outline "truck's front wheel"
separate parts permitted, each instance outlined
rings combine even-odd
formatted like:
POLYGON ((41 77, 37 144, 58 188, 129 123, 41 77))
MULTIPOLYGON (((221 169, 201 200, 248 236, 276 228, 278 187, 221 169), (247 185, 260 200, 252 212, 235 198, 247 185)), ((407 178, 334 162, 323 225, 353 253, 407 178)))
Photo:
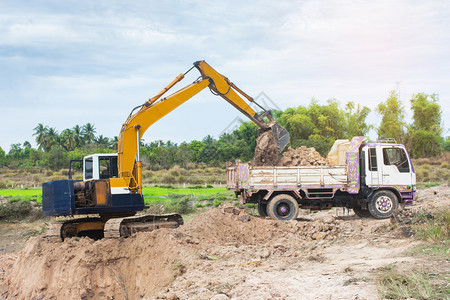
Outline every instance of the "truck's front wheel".
POLYGON ((279 194, 271 199, 267 207, 267 212, 270 218, 275 220, 279 220, 286 221, 294 219, 298 216, 299 210, 299 206, 295 198, 287 194, 279 194))
POLYGON ((372 197, 368 204, 368 210, 372 216, 378 219, 382 219, 389 218, 398 207, 398 200, 396 195, 392 191, 382 190, 376 192, 372 197))

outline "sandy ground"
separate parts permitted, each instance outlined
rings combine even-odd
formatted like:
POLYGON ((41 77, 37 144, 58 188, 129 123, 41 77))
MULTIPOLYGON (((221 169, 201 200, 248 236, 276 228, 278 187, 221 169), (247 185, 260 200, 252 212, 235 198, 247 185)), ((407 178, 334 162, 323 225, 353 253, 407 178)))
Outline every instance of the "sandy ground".
MULTIPOLYGON (((29 239, 22 250, 0 255, 0 299, 219 299, 379 299, 375 281, 376 272, 381 267, 393 264, 421 265, 421 258, 406 256, 404 251, 422 242, 395 225, 395 220, 361 219, 339 209, 310 214, 305 211, 296 221, 282 222, 241 214, 223 213, 222 209, 211 209, 197 216, 178 229, 162 229, 154 232, 140 233, 128 239, 107 239, 95 241, 88 238, 70 239, 62 243, 50 243, 40 236, 29 239)), ((418 203, 405 211, 428 210, 450 206, 450 189, 447 185, 420 191, 418 203)))

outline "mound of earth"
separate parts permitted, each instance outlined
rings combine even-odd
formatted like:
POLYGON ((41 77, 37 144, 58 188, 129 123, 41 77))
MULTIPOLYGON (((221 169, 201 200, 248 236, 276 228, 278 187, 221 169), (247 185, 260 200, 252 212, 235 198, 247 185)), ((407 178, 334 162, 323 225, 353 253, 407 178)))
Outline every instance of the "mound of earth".
POLYGON ((299 166, 322 165, 327 165, 327 161, 313 147, 309 148, 305 146, 302 146, 296 149, 289 147, 287 151, 285 151, 280 160, 279 155, 280 150, 271 131, 266 131, 259 136, 256 141, 255 154, 252 163, 253 166, 299 166))
MULTIPOLYGON (((243 213, 239 216, 228 213, 222 213, 220 209, 212 209, 195 217, 185 225, 177 229, 162 229, 152 232, 140 233, 128 238, 93 240, 86 238, 77 238, 69 239, 64 242, 50 242, 41 237, 32 238, 14 260, 12 255, 5 257, 2 266, 7 270, 3 277, 6 296, 21 299, 37 299, 86 298, 111 299, 116 297, 133 299, 148 298, 170 286, 176 278, 187 271, 199 268, 206 272, 208 266, 202 265, 204 261, 215 260, 219 257, 232 257, 238 253, 241 258, 267 257, 273 253, 294 255, 303 245, 305 241, 329 239, 334 239, 336 231, 348 229, 332 217, 324 220, 308 220, 308 222, 276 222, 272 220, 255 217, 243 213)), ((182 293, 200 290, 202 281, 208 281, 207 277, 191 288, 183 286, 182 293)))
POLYGON ((278 165, 285 166, 300 166, 321 165, 327 165, 326 159, 321 156, 315 149, 314 147, 308 148, 306 146, 302 146, 294 150, 291 146, 283 155, 278 165))
POLYGON ((278 146, 271 130, 266 131, 259 135, 256 141, 255 153, 252 164, 254 166, 276 166, 278 163, 280 150, 278 146))
POLYGON ((281 222, 244 214, 223 213, 225 209, 214 208, 196 216, 178 229, 161 229, 157 231, 137 234, 129 238, 109 239, 94 241, 88 238, 74 238, 58 243, 48 242, 41 237, 31 238, 20 252, 0 255, 0 298, 11 299, 216 299, 274 299, 378 299, 376 287, 373 282, 373 270, 396 262, 417 264, 416 258, 406 257, 403 252, 417 242, 409 234, 405 235, 396 219, 405 222, 409 212, 421 211, 450 206, 450 189, 447 185, 420 191, 417 204, 394 218, 383 220, 367 218, 362 219, 341 209, 311 213, 303 210, 296 221, 281 222))

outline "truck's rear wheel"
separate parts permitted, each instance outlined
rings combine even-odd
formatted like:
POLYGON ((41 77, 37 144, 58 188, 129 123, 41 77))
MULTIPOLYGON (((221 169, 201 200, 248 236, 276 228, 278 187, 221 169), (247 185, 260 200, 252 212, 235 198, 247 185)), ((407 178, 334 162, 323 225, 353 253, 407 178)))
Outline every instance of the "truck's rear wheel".
POLYGON ((398 207, 398 200, 396 195, 392 191, 382 190, 376 192, 372 197, 368 204, 368 210, 372 216, 378 219, 382 219, 389 218, 398 207))
POLYGON ((267 206, 268 206, 267 202, 258 202, 257 206, 258 212, 261 217, 266 217, 268 216, 267 211, 267 206))
POLYGON ((367 218, 372 216, 370 212, 368 210, 364 209, 363 210, 360 206, 357 206, 353 207, 353 210, 356 215, 361 218, 367 218))
POLYGON ((299 212, 299 206, 295 198, 287 194, 279 194, 271 199, 267 207, 267 213, 271 219, 286 221, 291 220, 296 218, 299 212))

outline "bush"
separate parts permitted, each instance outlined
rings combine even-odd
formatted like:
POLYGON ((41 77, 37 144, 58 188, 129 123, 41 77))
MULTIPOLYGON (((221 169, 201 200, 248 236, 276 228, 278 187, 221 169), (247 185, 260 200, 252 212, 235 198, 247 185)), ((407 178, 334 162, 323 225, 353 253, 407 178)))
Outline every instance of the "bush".
POLYGON ((450 239, 450 210, 448 208, 434 215, 425 212, 419 213, 413 218, 413 223, 416 223, 412 227, 413 231, 420 237, 425 240, 430 240, 434 242, 441 242, 450 239))
POLYGON ((166 174, 162 176, 162 182, 165 183, 173 184, 177 182, 177 178, 169 174, 166 174))
POLYGON ((431 277, 429 273, 420 270, 413 272, 401 272, 392 267, 391 269, 378 276, 378 283, 380 287, 380 292, 383 299, 444 299, 446 294, 443 289, 433 285, 431 281, 431 277))
POLYGON ((143 179, 149 179, 153 177, 154 174, 155 173, 149 170, 144 170, 143 172, 142 170, 142 175, 143 179))
POLYGON ((180 198, 172 198, 168 204, 164 205, 164 208, 165 212, 170 213, 187 214, 191 213, 195 210, 194 209, 190 204, 190 197, 184 197, 180 198))
POLYGON ((440 154, 442 150, 441 145, 442 138, 437 134, 433 132, 429 131, 422 130, 418 130, 411 133, 408 137, 406 143, 410 145, 410 151, 411 156, 415 158, 424 157, 428 157, 435 156, 440 154))
POLYGON ((29 216, 33 211, 33 205, 31 202, 25 201, 15 201, 17 202, 12 202, 4 203, 0 204, 0 220, 8 220, 6 221, 18 220, 23 219, 29 216))

